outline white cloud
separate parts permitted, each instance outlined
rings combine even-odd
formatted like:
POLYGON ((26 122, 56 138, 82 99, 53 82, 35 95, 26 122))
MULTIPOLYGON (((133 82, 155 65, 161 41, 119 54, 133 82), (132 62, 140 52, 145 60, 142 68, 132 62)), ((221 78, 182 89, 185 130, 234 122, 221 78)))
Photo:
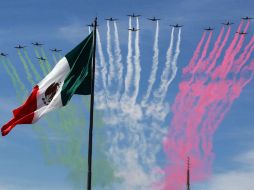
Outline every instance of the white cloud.
POLYGON ((239 162, 240 168, 235 170, 225 172, 216 174, 214 175, 209 183, 208 188, 209 186, 208 190, 223 190, 228 189, 232 190, 253 189, 254 189, 254 185, 253 181, 254 177, 254 150, 247 152, 238 156, 234 159, 234 161, 239 162))

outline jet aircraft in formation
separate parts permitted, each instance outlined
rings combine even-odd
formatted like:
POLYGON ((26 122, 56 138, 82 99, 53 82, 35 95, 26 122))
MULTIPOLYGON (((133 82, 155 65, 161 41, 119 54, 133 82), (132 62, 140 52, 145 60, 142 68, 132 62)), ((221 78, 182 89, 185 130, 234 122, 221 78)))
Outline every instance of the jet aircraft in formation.
POLYGON ((176 24, 175 25, 171 25, 169 26, 176 28, 180 28, 184 26, 182 25, 176 24))
POLYGON ((204 30, 209 31, 213 31, 214 29, 215 28, 211 28, 209 25, 209 27, 204 29, 204 30))
POLYGON ((240 35, 245 35, 249 33, 242 31, 238 32, 235 32, 240 35))
POLYGON ((153 21, 158 21, 162 19, 154 17, 152 18, 147 18, 148 20, 153 21))
POLYGON ((222 24, 228 26, 235 24, 232 22, 227 21, 229 22, 221 23, 222 24))
POLYGON ((13 48, 19 49, 23 49, 27 46, 18 45, 13 48))
POLYGON ((45 44, 42 44, 38 42, 36 42, 32 43, 34 42, 30 43, 35 46, 41 46, 45 44))
POLYGON ((5 57, 9 54, 6 54, 2 52, 1 51, 0 56, 5 57))
POLYGON ((50 49, 50 51, 55 52, 61 52, 62 50, 54 48, 55 49, 50 49))
POLYGON ((107 18, 104 20, 111 21, 117 21, 118 19, 110 17, 111 18, 107 18))
POLYGON ((46 59, 42 57, 36 57, 37 59, 42 61, 46 61, 46 59))
POLYGON ((133 27, 134 28, 127 29, 130 31, 135 32, 140 30, 141 29, 137 29, 133 27))
POLYGON ((128 14, 127 16, 134 18, 140 17, 142 15, 135 15, 134 13, 132 14, 128 14))

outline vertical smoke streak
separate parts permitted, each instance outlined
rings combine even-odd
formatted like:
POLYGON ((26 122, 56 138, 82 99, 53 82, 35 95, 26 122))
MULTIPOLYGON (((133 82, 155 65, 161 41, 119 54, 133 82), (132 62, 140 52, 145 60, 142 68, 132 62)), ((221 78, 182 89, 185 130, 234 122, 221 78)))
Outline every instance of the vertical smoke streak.
MULTIPOLYGON (((41 60, 39 60, 39 64, 44 76, 48 75, 47 74, 46 68, 44 66, 44 62, 41 60)), ((37 58, 41 57, 40 56, 40 55, 37 48, 35 47, 34 46, 34 50, 37 58)))
POLYGON ((17 72, 16 68, 15 68, 10 60, 11 59, 6 58, 6 62, 10 68, 11 72, 15 78, 18 84, 19 88, 21 91, 21 93, 22 91, 25 95, 26 91, 25 87, 20 78, 17 72))
POLYGON ((174 26, 171 31, 171 38, 169 47, 167 51, 165 66, 165 67, 161 76, 161 82, 159 87, 154 93, 154 100, 152 101, 157 101, 154 103, 160 103, 162 99, 162 96, 163 92, 167 90, 166 88, 168 80, 169 74, 170 76, 170 70, 172 65, 171 61, 172 62, 173 49, 174 41, 174 26))
POLYGON ((204 47, 204 49, 199 60, 195 66, 192 72, 193 73, 200 72, 204 62, 205 57, 206 58, 208 50, 212 36, 213 32, 210 32, 210 33, 204 47))
POLYGON ((1 61, 3 66, 4 66, 4 68, 11 79, 12 83, 14 87, 17 92, 18 95, 19 92, 17 90, 17 83, 15 78, 7 64, 6 60, 4 58, 0 58, 1 61))
POLYGON ((139 91, 140 77, 141 70, 140 61, 140 55, 139 38, 139 19, 137 16, 136 23, 136 27, 138 30, 136 31, 135 44, 135 53, 134 62, 135 66, 134 83, 134 90, 133 95, 131 99, 132 99, 132 104, 135 104, 136 102, 139 91))
POLYGON ((195 66, 195 65, 200 53, 200 50, 202 46, 206 36, 206 32, 204 32, 195 51, 194 50, 194 54, 191 60, 190 61, 189 65, 187 67, 183 68, 183 74, 189 73, 195 66))
MULTIPOLYGON (((184 159, 188 156, 190 156, 192 160, 193 176, 193 181, 197 181, 207 179, 211 170, 211 164, 213 159, 212 144, 213 134, 223 119, 225 115, 229 110, 235 99, 240 96, 243 87, 249 83, 253 76, 253 67, 250 75, 249 67, 247 66, 247 70, 243 68, 241 73, 237 72, 234 72, 234 66, 236 66, 236 56, 244 43, 240 40, 238 43, 235 36, 226 52, 226 54, 221 62, 217 67, 215 72, 208 72, 202 73, 203 75, 194 72, 195 78, 191 83, 184 81, 179 85, 180 90, 174 103, 172 109, 174 115, 171 122, 171 126, 168 132, 168 136, 164 142, 164 149, 170 160, 170 165, 166 168, 167 176, 165 179, 165 189, 177 190, 183 188, 185 183, 183 168, 184 159), (179 106, 183 101, 185 106, 179 106)), ((201 59, 197 71, 205 64, 211 64, 206 61, 201 59)), ((220 47, 215 55, 215 62, 221 54, 221 50, 220 47)), ((227 33, 221 45, 223 49, 229 35, 227 33)), ((244 50, 243 54, 252 54, 245 51, 254 51, 250 46, 244 50)), ((248 61, 247 57, 243 65, 248 61)), ((202 52, 203 55, 208 53, 202 52)))
POLYGON ((114 61, 112 52, 111 41, 111 37, 110 24, 108 20, 107 22, 107 51, 109 59, 109 70, 108 81, 109 87, 111 87, 113 80, 112 82, 115 73, 114 66, 113 60, 114 61))
POLYGON ((207 71, 208 67, 212 64, 210 64, 215 57, 215 56, 218 51, 220 47, 222 38, 224 31, 224 26, 223 26, 216 41, 215 42, 213 50, 211 51, 207 59, 203 61, 207 62, 205 63, 210 63, 208 64, 203 64, 201 68, 202 73, 203 72, 207 71))
POLYGON ((210 65, 206 71, 206 73, 210 73, 215 66, 216 64, 216 62, 221 54, 221 53, 227 42, 231 31, 231 27, 229 25, 228 30, 224 39, 217 52, 214 57, 211 61, 210 65))
POLYGON ((118 75, 117 82, 118 83, 117 88, 117 93, 118 99, 120 98, 120 94, 121 88, 123 84, 123 71, 122 58, 120 46, 119 36, 118 29, 116 21, 114 21, 115 40, 115 55, 116 61, 117 71, 116 71, 118 75))
POLYGON ((52 55, 54 63, 55 65, 57 62, 57 58, 55 54, 56 53, 52 53, 52 55))
POLYGON ((24 49, 23 51, 28 62, 29 66, 31 69, 35 77, 37 82, 41 79, 41 76, 40 75, 35 68, 34 65, 31 60, 29 56, 28 55, 27 51, 24 49))
POLYGON ((180 52, 181 36, 181 28, 179 28, 178 37, 176 45, 176 49, 175 54, 172 61, 172 72, 171 76, 169 80, 166 84, 166 89, 162 95, 162 103, 165 100, 166 94, 169 86, 172 82, 176 76, 178 68, 177 67, 177 62, 180 52))
POLYGON ((50 72, 52 68, 50 64, 46 55, 43 47, 40 47, 43 58, 47 59, 45 61, 45 62, 48 72, 50 72))
MULTIPOLYGON (((125 90, 123 96, 123 98, 128 98, 126 97, 130 96, 130 90, 131 82, 133 74, 132 56, 132 31, 128 30, 130 31, 128 33, 128 45, 127 62, 127 72, 125 80, 125 90)), ((132 26, 131 17, 129 17, 129 29, 130 29, 132 26)))
POLYGON ((33 88, 34 84, 35 86, 35 82, 34 82, 30 73, 30 71, 28 65, 25 60, 23 56, 20 51, 21 50, 17 50, 18 52, 19 57, 24 67, 27 77, 27 78, 33 88))
POLYGON ((100 77, 101 79, 101 80, 103 91, 99 93, 95 94, 96 95, 98 100, 96 106, 97 109, 105 109, 107 106, 107 98, 108 94, 107 83, 107 70, 105 58, 103 52, 102 47, 99 30, 97 28, 97 40, 98 48, 99 60, 100 60, 97 65, 99 65, 100 71, 101 72, 97 74, 102 76, 97 76, 98 81, 100 82, 100 77))
POLYGON ((146 105, 149 98, 151 94, 152 89, 155 82, 158 68, 158 62, 159 50, 158 46, 159 32, 159 21, 157 21, 156 24, 156 30, 154 40, 153 51, 154 53, 153 58, 153 62, 150 76, 148 82, 149 83, 148 86, 145 96, 144 96, 141 104, 144 106, 146 105))

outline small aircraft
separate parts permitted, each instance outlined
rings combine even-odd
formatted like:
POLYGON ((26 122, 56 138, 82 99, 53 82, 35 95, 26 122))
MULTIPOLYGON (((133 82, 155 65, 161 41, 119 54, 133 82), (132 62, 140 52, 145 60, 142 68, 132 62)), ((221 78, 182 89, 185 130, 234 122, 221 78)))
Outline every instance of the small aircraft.
POLYGON ((139 31, 141 29, 137 29, 133 27, 133 28, 127 30, 134 32, 139 31))
POLYGON ((115 21, 120 20, 115 18, 109 17, 111 18, 107 18, 104 20, 111 21, 115 21))
POLYGON ((240 32, 235 32, 238 33, 240 35, 245 35, 249 33, 242 31, 240 32))
POLYGON ((240 19, 244 20, 250 20, 254 18, 252 18, 247 16, 240 19))
POLYGON ((134 18, 140 17, 142 15, 135 15, 134 13, 132 14, 128 14, 127 16, 134 18))
POLYGON ((207 27, 209 28, 205 28, 204 30, 209 31, 213 31, 214 29, 215 28, 207 27))
POLYGON ((26 47, 26 46, 19 45, 14 47, 14 48, 18 49, 22 49, 26 47))
POLYGON ((61 52, 62 50, 54 48, 55 49, 50 49, 50 51, 55 52, 61 52))
POLYGON ((220 23, 227 26, 229 26, 235 24, 233 22, 229 22, 229 21, 225 23, 220 23))
POLYGON ((40 43, 36 42, 34 43, 30 43, 35 46, 40 46, 45 45, 40 43))
POLYGON ((35 57, 38 59, 42 61, 46 61, 46 59, 42 57, 35 57))
POLYGON ((172 27, 176 28, 180 28, 184 26, 185 25, 174 24, 176 25, 169 25, 172 27))
POLYGON ((0 56, 6 57, 8 54, 2 53, 0 53, 0 56))
MULTIPOLYGON (((92 24, 89 24, 86 26, 93 27, 95 26, 94 23, 90 23, 92 24)), ((95 25, 98 26, 100 25, 95 25)))
POLYGON ((154 17, 152 18, 146 18, 151 21, 156 21, 161 20, 161 19, 154 17))

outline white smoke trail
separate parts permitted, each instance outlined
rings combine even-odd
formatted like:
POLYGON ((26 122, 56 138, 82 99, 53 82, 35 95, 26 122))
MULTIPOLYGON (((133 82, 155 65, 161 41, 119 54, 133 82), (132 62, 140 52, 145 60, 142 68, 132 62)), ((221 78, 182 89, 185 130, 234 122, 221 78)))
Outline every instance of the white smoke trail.
POLYGON ((106 63, 102 48, 101 40, 99 31, 97 28, 97 40, 98 50, 99 60, 100 60, 97 65, 99 64, 99 68, 101 68, 96 70, 98 70, 96 76, 98 80, 99 83, 100 81, 102 84, 103 91, 97 92, 95 94, 97 98, 96 108, 99 109, 105 109, 107 106, 107 98, 108 94, 107 87, 107 77, 106 79, 107 74, 107 70, 106 63), (101 81, 100 80, 101 78, 101 81))
POLYGON ((123 81, 122 82, 123 72, 122 57, 121 53, 120 44, 119 38, 118 29, 116 22, 114 21, 115 38, 115 52, 116 62, 118 78, 117 84, 118 82, 117 89, 117 94, 118 98, 119 98, 122 85, 123 81))
POLYGON ((166 85, 168 81, 168 77, 170 73, 171 62, 172 60, 173 51, 174 37, 174 28, 172 28, 171 34, 171 38, 170 45, 167 52, 166 58, 165 69, 163 71, 161 78, 161 83, 159 87, 159 89, 154 92, 154 95, 159 102, 161 102, 162 98, 162 96, 161 96, 164 91, 166 91, 166 86, 168 85, 166 85))
POLYGON ((140 64, 140 55, 139 38, 139 18, 137 17, 136 23, 136 27, 138 30, 136 31, 135 48, 135 57, 134 61, 135 67, 134 84, 134 90, 132 98, 132 103, 135 104, 136 102, 137 96, 138 96, 140 80, 141 67, 140 64))
MULTIPOLYGON (((126 97, 130 95, 130 94, 131 78, 132 80, 133 73, 132 56, 132 31, 129 31, 128 34, 128 46, 127 63, 127 72, 125 80, 125 89, 124 93, 123 98, 128 98, 126 97)), ((131 16, 130 18, 129 16, 129 28, 133 27, 132 26, 131 16)))
POLYGON ((168 88, 168 84, 170 73, 171 75, 172 59, 173 54, 174 36, 174 28, 172 28, 171 35, 170 43, 169 47, 167 51, 165 67, 162 73, 161 78, 161 82, 159 88, 153 93, 153 97, 146 109, 146 115, 148 116, 152 116, 161 121, 163 121, 167 115, 169 111, 169 105, 165 104, 163 105, 162 103, 164 99, 164 94, 166 94, 168 88))
POLYGON ((149 98, 151 94, 152 89, 156 79, 156 76, 158 68, 158 62, 159 50, 158 46, 159 32, 159 21, 157 21, 156 26, 156 30, 154 40, 154 44, 153 49, 154 53, 153 58, 153 63, 151 73, 148 81, 149 83, 146 94, 145 95, 142 101, 142 106, 144 106, 146 105, 149 98))
POLYGON ((108 83, 111 88, 112 81, 114 76, 115 70, 114 72, 114 67, 113 60, 114 62, 112 51, 111 45, 111 41, 110 28, 109 21, 107 21, 107 51, 109 59, 109 68, 108 83))
POLYGON ((163 102, 165 100, 166 94, 168 90, 169 85, 170 85, 176 76, 178 68, 177 67, 177 62, 180 52, 181 36, 181 28, 179 28, 178 37, 176 45, 176 49, 172 62, 172 73, 170 78, 165 85, 165 90, 161 96, 162 97, 161 101, 163 102))

